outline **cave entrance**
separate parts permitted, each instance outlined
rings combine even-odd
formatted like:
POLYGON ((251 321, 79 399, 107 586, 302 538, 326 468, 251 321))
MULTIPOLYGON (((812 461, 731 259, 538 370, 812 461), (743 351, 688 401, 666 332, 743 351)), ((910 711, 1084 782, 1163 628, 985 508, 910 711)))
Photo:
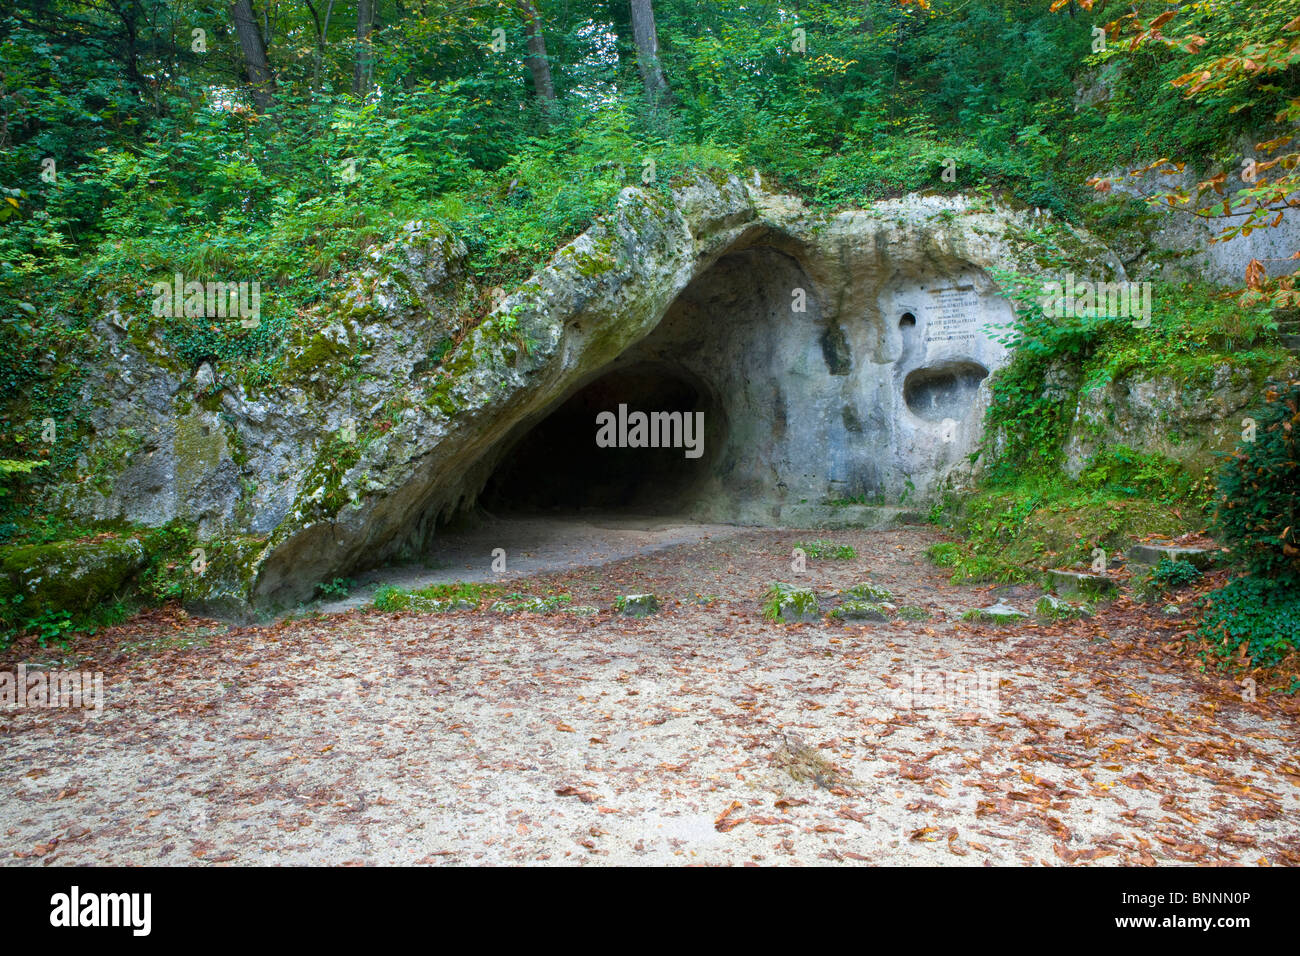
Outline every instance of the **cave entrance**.
POLYGON ((478 503, 492 514, 552 512, 613 511, 658 515, 682 513, 700 495, 726 432, 720 405, 707 385, 691 373, 665 362, 640 362, 610 369, 566 398, 510 445, 483 488, 478 503))

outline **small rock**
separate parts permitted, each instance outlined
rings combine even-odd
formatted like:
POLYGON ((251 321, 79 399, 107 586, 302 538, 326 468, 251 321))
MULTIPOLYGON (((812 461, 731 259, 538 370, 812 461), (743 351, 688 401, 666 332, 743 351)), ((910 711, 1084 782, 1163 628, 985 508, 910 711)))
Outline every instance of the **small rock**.
POLYGON ((863 582, 843 591, 840 596, 848 601, 869 602, 887 602, 892 600, 892 595, 887 589, 868 582, 863 582))
POLYGON ((851 600, 845 602, 830 612, 831 616, 846 620, 861 620, 879 622, 885 622, 889 620, 889 615, 887 607, 881 604, 864 601, 851 600))
POLYGON ((821 611, 816 594, 812 590, 778 582, 772 585, 767 592, 768 601, 765 610, 765 615, 771 619, 791 623, 816 621, 821 617, 821 611))
POLYGON ((616 600, 616 609, 619 614, 630 617, 641 618, 650 616, 660 611, 660 603, 654 594, 635 594, 622 596, 616 600))
POLYGON ((509 595, 504 599, 495 601, 488 610, 498 613, 513 614, 522 612, 535 613, 552 613, 563 610, 571 599, 566 595, 556 595, 545 597, 533 597, 522 595, 509 595))
POLYGON ((1063 618, 1076 618, 1092 615, 1092 609, 1085 605, 1078 605, 1065 601, 1054 595, 1044 595, 1038 602, 1035 608, 1035 612, 1038 617, 1047 620, 1055 620, 1063 618))
POLYGON ((978 622, 997 623, 1008 623, 1029 617, 1026 613, 1018 610, 1006 604, 1000 602, 987 608, 971 609, 962 615, 963 620, 978 622))

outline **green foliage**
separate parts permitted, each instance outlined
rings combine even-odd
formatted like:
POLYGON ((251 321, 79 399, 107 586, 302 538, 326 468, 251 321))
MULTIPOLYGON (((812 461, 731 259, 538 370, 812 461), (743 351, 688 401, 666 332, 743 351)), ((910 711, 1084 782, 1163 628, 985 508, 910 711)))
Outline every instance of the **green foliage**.
POLYGON ((573 601, 570 595, 563 593, 537 597, 514 592, 495 602, 490 607, 491 611, 509 614, 524 612, 537 613, 550 613, 560 610, 573 601))
POLYGON ((1054 597, 1050 595, 1044 595, 1035 606, 1035 615, 1040 619, 1046 621, 1072 620, 1092 615, 1092 607, 1087 604, 1077 605, 1054 597))
POLYGON ((1194 503, 1203 508, 1208 505, 1207 481, 1191 474, 1179 463, 1159 455, 1138 452, 1121 444, 1108 444, 1098 450, 1078 476, 1079 487, 1085 492, 1100 492, 1113 497, 1139 497, 1157 501, 1194 503))
POLYGON ((337 577, 330 581, 318 583, 316 590, 319 596, 323 598, 345 598, 355 586, 356 582, 349 578, 337 577))
POLYGON ((1206 658, 1226 667, 1271 667, 1300 649, 1300 577, 1288 575, 1274 578, 1242 577, 1206 595, 1200 600, 1203 611, 1197 633, 1207 644, 1206 658))
POLYGON ((193 528, 180 522, 174 522, 161 528, 148 531, 142 538, 147 556, 146 566, 138 575, 138 585, 146 603, 156 605, 183 599, 194 584, 194 576, 191 570, 191 551, 198 546, 197 535, 193 528))
POLYGON ((1179 498, 1131 497, 1123 491, 1127 484, 1089 489, 1060 475, 1049 480, 1026 477, 1015 485, 987 483, 966 497, 952 514, 952 528, 964 535, 960 542, 944 542, 929 548, 928 555, 937 565, 953 568, 952 582, 1015 582, 1033 580, 1045 568, 1064 567, 1089 560, 1094 547, 1110 551, 1125 548, 1133 538, 1151 535, 1174 536, 1194 529, 1201 515, 1179 498))
POLYGON ((847 589, 843 594, 848 595, 860 600, 874 602, 883 602, 892 601, 892 595, 887 589, 869 582, 862 582, 847 589))
POLYGON ((24 607, 23 595, 0 596, 0 650, 6 649, 22 634, 35 634, 40 647, 45 648, 53 645, 67 651, 78 635, 92 634, 101 628, 114 626, 125 621, 134 608, 117 600, 108 601, 86 612, 75 613, 65 608, 45 607, 35 614, 29 613, 24 607))
MULTIPOLYGON (((1064 474, 1065 444, 1084 390, 1102 389, 1121 379, 1165 380, 1185 389, 1210 389, 1223 370, 1249 370, 1252 375, 1287 364, 1289 356, 1268 343, 1275 325, 1266 310, 1241 308, 1205 286, 1154 284, 1150 326, 1137 327, 1128 319, 1088 316, 1048 316, 1043 307, 1043 285, 1013 273, 993 270, 1003 290, 1016 306, 1016 322, 1003 338, 1016 349, 1013 359, 990 379, 992 401, 986 414, 984 441, 974 457, 984 461, 979 488, 959 503, 947 502, 932 514, 963 534, 965 540, 933 547, 932 560, 953 570, 953 581, 1026 581, 1045 567, 1065 566, 1086 559, 1093 548, 1123 549, 1131 538, 1153 534, 1173 535, 1197 529, 1211 507, 1213 492, 1210 474, 1160 455, 1139 451, 1112 440, 1101 443, 1073 480, 1064 474)), ((1033 239, 1062 277, 1072 268, 1068 252, 1046 233, 1033 239)))
POLYGON ((1200 578, 1201 572, 1192 563, 1182 559, 1172 560, 1166 555, 1162 555, 1160 562, 1148 573, 1149 580, 1157 587, 1163 590, 1176 590, 1187 586, 1200 578))
MULTIPOLYGON (((990 384, 993 400, 986 418, 986 438, 980 453, 990 459, 990 480, 1014 484, 1028 476, 1049 477, 1059 473, 1065 439, 1082 389, 1097 390, 1129 375, 1172 378, 1180 384, 1208 386, 1220 368, 1271 368, 1287 363, 1288 356, 1268 341, 1276 326, 1266 308, 1243 309, 1207 286, 1153 283, 1149 326, 1139 327, 1128 318, 1087 315, 1049 316, 1043 308, 1045 293, 1042 283, 1009 272, 993 269, 1003 292, 1016 306, 1016 322, 1003 338, 1016 352, 1011 362, 993 376, 990 384)), ((1190 491, 1189 478, 1161 463, 1125 448, 1106 449, 1092 465, 1090 487, 1128 483, 1127 496, 1145 495, 1172 500, 1190 491)), ((1072 265, 1064 258, 1058 264, 1062 281, 1072 265)), ((1203 498, 1209 489, 1202 483, 1196 493, 1203 498)))
POLYGON ((1256 422, 1254 442, 1242 439, 1218 474, 1218 504, 1214 519, 1223 539, 1245 563, 1248 574, 1204 595, 1200 602, 1202 613, 1196 634, 1206 643, 1206 657, 1227 668, 1269 667, 1278 664, 1300 648, 1300 495, 1300 380, 1269 382, 1261 410, 1252 415, 1256 422))
POLYGON ((1143 576, 1134 580, 1134 593, 1137 598, 1146 601, 1154 601, 1166 593, 1184 588, 1200 579, 1202 573, 1192 563, 1185 560, 1172 560, 1166 555, 1162 555, 1159 563, 1143 576))
POLYGON ((819 615, 820 609, 816 595, 812 590, 780 582, 774 582, 765 593, 762 608, 762 617, 772 621, 812 619, 819 615))
POLYGON ((832 541, 824 540, 817 540, 810 542, 796 542, 795 548, 802 550, 807 557, 818 559, 843 560, 854 560, 857 556, 857 551, 851 546, 838 544, 832 541))
POLYGON ((966 611, 961 616, 961 620, 974 623, 982 623, 999 625, 1015 623, 1024 619, 1024 615, 999 612, 984 608, 978 608, 966 611))
POLYGON ((29 474, 36 468, 45 466, 48 463, 41 461, 20 461, 0 459, 0 475, 4 475, 17 473, 24 474, 29 474))
POLYGON ((485 598, 502 592, 500 586, 474 583, 456 582, 447 584, 436 584, 412 591, 391 585, 384 585, 377 589, 373 603, 376 609, 389 612, 406 610, 437 613, 457 608, 471 609, 478 607, 485 598))
POLYGON ((961 558, 961 545, 956 542, 941 542, 929 547, 926 551, 927 557, 935 564, 940 567, 954 567, 961 558))
POLYGON ((1300 380, 1270 383, 1265 392, 1263 407, 1252 416, 1256 423, 1254 442, 1242 440, 1218 474, 1219 499, 1214 518, 1224 540, 1245 560, 1253 573, 1261 575, 1300 574, 1300 380))
POLYGON ((385 612, 393 612, 405 610, 409 604, 411 596, 410 592, 393 585, 383 585, 376 590, 373 605, 377 610, 385 612))
POLYGON ((462 601, 477 605, 487 598, 501 593, 504 589, 498 585, 469 582, 453 582, 455 583, 430 585, 412 592, 417 596, 431 600, 450 601, 462 601))
POLYGON ((11 475, 29 475, 36 469, 47 465, 46 461, 27 461, 0 459, 0 497, 4 497, 12 494, 8 484, 11 475))

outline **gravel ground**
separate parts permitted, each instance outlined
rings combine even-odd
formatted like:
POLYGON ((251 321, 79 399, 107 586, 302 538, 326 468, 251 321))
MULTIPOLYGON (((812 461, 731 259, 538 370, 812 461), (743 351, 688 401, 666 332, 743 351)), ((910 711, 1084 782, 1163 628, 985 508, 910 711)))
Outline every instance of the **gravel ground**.
POLYGON ((385 614, 356 610, 253 629, 156 612, 99 636, 81 666, 105 671, 105 709, 98 718, 69 710, 0 711, 0 743, 7 772, 0 806, 0 851, 10 864, 475 864, 1094 864, 1300 864, 1300 736, 1294 699, 1264 696, 1248 704, 1230 683, 1206 678, 1167 648, 1177 627, 1119 606, 1087 622, 979 626, 958 620, 962 611, 1004 600, 1028 611, 1035 592, 954 587, 922 555, 938 535, 928 528, 880 532, 718 531, 612 564, 539 574, 530 594, 560 587, 601 614, 385 614), (896 603, 924 607, 929 619, 870 624, 775 624, 760 617, 760 594, 774 580, 795 581, 827 593, 867 579, 891 590, 896 603), (852 561, 810 560, 805 574, 790 572, 790 549, 813 536, 852 544, 859 556, 852 561), (982 676, 997 698, 959 695, 931 702, 908 699, 920 671, 930 686, 982 676), (662 614, 634 621, 608 611, 617 595, 645 590, 664 598, 662 614))
POLYGON ((436 583, 510 581, 559 570, 598 567, 623 558, 651 553, 671 546, 735 532, 734 527, 698 523, 676 519, 603 514, 558 517, 510 516, 488 520, 473 529, 445 534, 438 539, 435 550, 422 562, 374 570, 360 575, 357 584, 345 598, 318 602, 313 608, 323 613, 336 613, 370 604, 378 587, 387 584, 415 590, 436 583), (493 552, 499 548, 505 552, 505 571, 493 571, 493 552))

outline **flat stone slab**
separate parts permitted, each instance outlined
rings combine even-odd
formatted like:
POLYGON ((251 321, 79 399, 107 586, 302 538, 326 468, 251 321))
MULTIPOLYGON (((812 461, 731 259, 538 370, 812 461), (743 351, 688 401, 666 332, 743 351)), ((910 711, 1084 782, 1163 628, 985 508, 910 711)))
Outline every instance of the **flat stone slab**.
POLYGON ((841 592, 839 596, 846 601, 863 601, 877 603, 893 601, 891 593, 885 588, 870 582, 864 582, 855 585, 841 592))
POLYGON ((1133 545, 1127 553, 1128 559, 1133 562, 1150 565, 1158 565, 1162 557, 1168 557, 1170 561, 1184 560, 1192 564, 1200 570, 1208 570, 1212 565, 1218 552, 1214 549, 1178 546, 1171 544, 1146 543, 1133 545))
POLYGON ((880 622, 887 622, 890 618, 890 608, 883 604, 857 600, 848 600, 830 612, 831 616, 845 620, 880 622))
POLYGON ((1000 602, 988 607, 969 610, 962 615, 963 620, 981 623, 992 623, 996 624, 1009 623, 1029 617, 1026 613, 1004 603, 1000 602))
POLYGON ((1113 594, 1117 589, 1117 582, 1105 574, 1054 569, 1047 572, 1053 588, 1061 597, 1072 597, 1095 598, 1113 594))

